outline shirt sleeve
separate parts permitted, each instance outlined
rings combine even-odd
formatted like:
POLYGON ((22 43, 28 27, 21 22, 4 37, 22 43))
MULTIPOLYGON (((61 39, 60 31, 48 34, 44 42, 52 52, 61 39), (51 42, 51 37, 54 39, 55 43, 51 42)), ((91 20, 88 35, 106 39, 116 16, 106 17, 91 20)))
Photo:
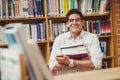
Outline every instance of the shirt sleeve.
POLYGON ((92 37, 89 45, 88 46, 88 51, 91 57, 91 61, 92 61, 95 67, 95 69, 97 69, 101 68, 102 64, 102 58, 103 54, 102 54, 99 41, 97 35, 93 35, 93 37, 92 37))
POLYGON ((60 49, 60 45, 63 44, 64 40, 64 37, 61 35, 57 37, 56 38, 54 41, 54 45, 53 43, 51 54, 50 53, 49 66, 50 70, 53 70, 54 67, 57 62, 55 58, 56 56, 61 54, 60 49))

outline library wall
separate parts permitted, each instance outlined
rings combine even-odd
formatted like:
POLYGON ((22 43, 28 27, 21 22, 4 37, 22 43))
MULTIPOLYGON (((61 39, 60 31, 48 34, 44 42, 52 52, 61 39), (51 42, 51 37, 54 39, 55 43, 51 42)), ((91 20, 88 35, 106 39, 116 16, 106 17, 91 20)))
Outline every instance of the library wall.
POLYGON ((120 0, 115 0, 115 11, 116 23, 115 21, 116 25, 115 23, 116 27, 116 35, 117 39, 116 37, 117 42, 117 46, 116 44, 117 48, 118 60, 118 66, 120 66, 120 0))

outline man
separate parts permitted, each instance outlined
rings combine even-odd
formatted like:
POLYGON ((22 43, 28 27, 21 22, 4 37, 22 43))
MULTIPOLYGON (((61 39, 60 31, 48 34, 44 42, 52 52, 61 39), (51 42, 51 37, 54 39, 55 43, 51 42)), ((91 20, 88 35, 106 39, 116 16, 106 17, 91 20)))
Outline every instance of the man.
POLYGON ((68 28, 69 26, 69 32, 64 33, 56 37, 56 39, 54 41, 53 47, 51 53, 49 63, 49 68, 53 71, 60 71, 64 73, 74 72, 81 71, 91 70, 96 69, 100 69, 102 65, 102 54, 97 35, 84 31, 83 28, 84 22, 82 13, 77 9, 73 9, 69 10, 66 16, 67 23, 66 24, 68 28), (63 53, 61 50, 61 46, 66 44, 67 45, 84 45, 85 48, 88 54, 88 57, 87 57, 80 59, 73 59, 66 55, 65 54, 67 53, 63 53))

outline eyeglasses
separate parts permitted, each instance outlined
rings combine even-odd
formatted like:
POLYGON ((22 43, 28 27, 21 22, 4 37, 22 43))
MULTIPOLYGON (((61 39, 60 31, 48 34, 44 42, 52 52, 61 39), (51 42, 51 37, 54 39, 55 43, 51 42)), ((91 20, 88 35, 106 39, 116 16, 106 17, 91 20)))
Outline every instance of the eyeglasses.
POLYGON ((67 21, 72 22, 75 20, 77 22, 81 21, 81 19, 79 18, 75 18, 77 19, 70 19, 67 21))

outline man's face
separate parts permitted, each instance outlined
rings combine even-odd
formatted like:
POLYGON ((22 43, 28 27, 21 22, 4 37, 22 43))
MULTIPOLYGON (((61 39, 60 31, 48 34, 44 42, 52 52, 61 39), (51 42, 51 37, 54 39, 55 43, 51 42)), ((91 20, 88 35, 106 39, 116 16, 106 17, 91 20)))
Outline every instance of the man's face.
POLYGON ((82 28, 83 24, 83 21, 81 20, 79 15, 77 14, 73 14, 69 16, 69 21, 68 19, 67 25, 72 33, 80 33, 83 27, 82 28))

